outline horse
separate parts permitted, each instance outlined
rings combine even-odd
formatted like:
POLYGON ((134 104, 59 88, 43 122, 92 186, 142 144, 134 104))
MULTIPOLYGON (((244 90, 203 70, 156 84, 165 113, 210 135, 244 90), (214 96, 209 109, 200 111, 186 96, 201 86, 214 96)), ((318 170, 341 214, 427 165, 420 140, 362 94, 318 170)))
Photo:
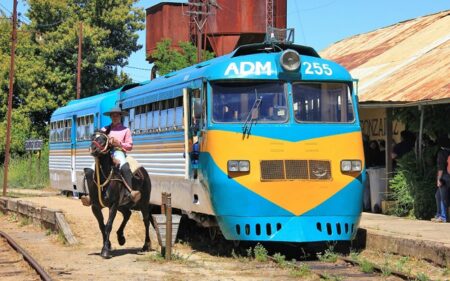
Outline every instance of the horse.
POLYGON ((149 234, 149 228, 151 212, 149 200, 151 193, 151 180, 145 168, 141 166, 134 173, 132 182, 133 190, 137 190, 141 192, 141 197, 137 202, 133 202, 128 195, 130 191, 124 182, 119 170, 112 158, 110 151, 111 148, 108 135, 100 131, 96 131, 91 138, 90 154, 96 159, 96 171, 88 168, 84 169, 85 175, 85 184, 88 186, 89 196, 85 198, 91 206, 92 211, 97 220, 103 239, 103 246, 101 252, 102 258, 112 258, 111 249, 110 234, 112 230, 113 222, 118 211, 123 214, 123 220, 117 232, 117 237, 119 245, 124 245, 126 241, 123 233, 126 225, 131 215, 131 210, 141 210, 145 227, 145 237, 144 244, 141 250, 144 252, 151 250, 151 242, 149 234), (101 210, 104 206, 109 208, 109 217, 105 226, 101 210))

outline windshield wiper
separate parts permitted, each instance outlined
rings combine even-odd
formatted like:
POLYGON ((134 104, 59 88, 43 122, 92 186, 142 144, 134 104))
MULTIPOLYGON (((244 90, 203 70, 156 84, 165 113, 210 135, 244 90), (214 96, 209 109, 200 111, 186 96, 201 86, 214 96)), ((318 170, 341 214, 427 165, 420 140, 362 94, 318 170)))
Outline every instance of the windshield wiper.
MULTIPOLYGON (((250 133, 251 126, 254 120, 258 118, 258 111, 263 98, 261 95, 260 97, 255 99, 255 101, 246 118, 243 127, 243 135, 245 138, 245 135, 250 133)), ((255 94, 257 97, 257 91, 255 88, 255 94)))

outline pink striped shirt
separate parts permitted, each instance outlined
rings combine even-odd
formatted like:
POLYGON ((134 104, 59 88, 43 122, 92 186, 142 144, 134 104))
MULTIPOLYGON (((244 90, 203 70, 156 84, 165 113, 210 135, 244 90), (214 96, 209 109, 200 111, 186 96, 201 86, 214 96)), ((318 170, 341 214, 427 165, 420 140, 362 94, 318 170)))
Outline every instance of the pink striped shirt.
MULTIPOLYGON (((109 137, 113 137, 117 140, 119 140, 122 149, 127 152, 131 151, 133 146, 132 138, 130 129, 126 127, 121 124, 114 126, 111 127, 111 130, 109 134, 109 137)), ((106 131, 106 128, 102 128, 102 131, 106 131)))

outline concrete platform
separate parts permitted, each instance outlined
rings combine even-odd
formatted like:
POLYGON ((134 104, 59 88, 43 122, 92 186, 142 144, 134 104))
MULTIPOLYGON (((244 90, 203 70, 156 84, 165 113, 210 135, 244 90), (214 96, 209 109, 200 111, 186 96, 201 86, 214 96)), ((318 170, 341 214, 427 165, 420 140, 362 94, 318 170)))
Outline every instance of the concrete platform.
POLYGON ((379 214, 363 213, 360 224, 360 228, 357 235, 357 241, 358 246, 374 250, 379 250, 407 256, 415 257, 427 260, 442 266, 450 266, 450 223, 435 223, 430 221, 416 220, 401 218, 379 214))

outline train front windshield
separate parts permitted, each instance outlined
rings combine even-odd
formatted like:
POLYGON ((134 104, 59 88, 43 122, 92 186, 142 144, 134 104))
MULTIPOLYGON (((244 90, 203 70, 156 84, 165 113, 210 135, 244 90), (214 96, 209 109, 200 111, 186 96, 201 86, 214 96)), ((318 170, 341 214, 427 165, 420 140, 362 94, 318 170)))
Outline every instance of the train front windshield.
POLYGON ((323 83, 304 82, 292 84, 294 113, 296 122, 317 122, 340 123, 352 123, 354 119, 353 103, 348 85, 343 83, 323 83))
POLYGON ((244 83, 240 84, 232 83, 216 83, 212 84, 213 102, 213 121, 219 123, 242 123, 246 121, 251 111, 255 112, 252 116, 252 120, 261 123, 283 123, 287 121, 288 115, 286 93, 284 83, 280 82, 271 82, 263 83, 259 82, 257 83, 244 83))
MULTIPOLYGON (((253 83, 216 83, 212 84, 213 110, 213 122, 218 123, 242 123, 249 119, 249 115, 253 111, 251 119, 259 123, 283 123, 288 120, 289 114, 285 84, 281 82, 255 82, 253 83)), ((348 84, 343 83, 315 82, 298 82, 292 84, 294 120, 298 123, 310 122, 333 123, 353 123, 355 119, 351 94, 348 84)))

